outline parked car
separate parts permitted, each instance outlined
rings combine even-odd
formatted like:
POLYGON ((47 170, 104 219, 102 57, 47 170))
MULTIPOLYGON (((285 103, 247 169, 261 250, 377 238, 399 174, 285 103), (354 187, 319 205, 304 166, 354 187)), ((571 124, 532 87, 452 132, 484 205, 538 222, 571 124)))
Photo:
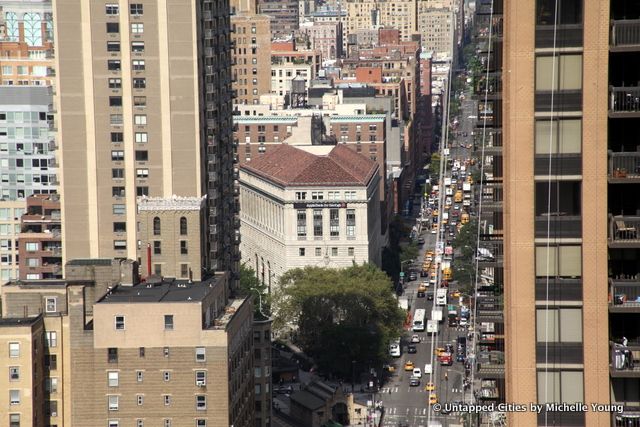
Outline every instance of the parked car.
POLYGON ((274 391, 279 394, 292 394, 293 392, 293 387, 290 385, 283 385, 281 386, 276 386, 274 387, 274 391))

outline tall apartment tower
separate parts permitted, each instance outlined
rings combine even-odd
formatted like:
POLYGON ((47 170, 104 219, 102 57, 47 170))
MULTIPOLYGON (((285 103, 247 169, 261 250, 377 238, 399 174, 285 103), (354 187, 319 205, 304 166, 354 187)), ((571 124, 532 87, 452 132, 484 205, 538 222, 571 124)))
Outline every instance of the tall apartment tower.
POLYGON ((136 223, 137 202, 140 197, 207 197, 207 232, 202 233, 207 261, 201 268, 208 270, 234 270, 238 258, 235 216, 237 207, 234 185, 233 152, 231 136, 231 93, 229 37, 229 4, 227 0, 170 1, 142 0, 136 2, 118 1, 98 3, 61 0, 54 3, 55 26, 57 45, 57 98, 60 115, 62 222, 70 225, 63 234, 64 259, 95 257, 126 257, 137 259, 145 248, 139 247, 136 223))
POLYGON ((572 412, 508 413, 509 425, 619 426, 637 425, 640 411, 640 373, 632 368, 640 347, 639 309, 640 223, 640 156, 636 133, 640 123, 640 68, 640 9, 636 1, 620 0, 587 1, 583 0, 561 1, 538 0, 529 2, 504 1, 504 174, 506 361, 506 400, 510 402, 621 404, 621 412, 576 411, 572 412))
POLYGON ((269 94, 271 89, 271 33, 270 26, 271 18, 266 15, 261 15, 250 12, 241 12, 231 16, 231 23, 233 31, 232 40, 232 58, 233 88, 236 96, 234 100, 235 104, 258 104, 261 95, 269 94))

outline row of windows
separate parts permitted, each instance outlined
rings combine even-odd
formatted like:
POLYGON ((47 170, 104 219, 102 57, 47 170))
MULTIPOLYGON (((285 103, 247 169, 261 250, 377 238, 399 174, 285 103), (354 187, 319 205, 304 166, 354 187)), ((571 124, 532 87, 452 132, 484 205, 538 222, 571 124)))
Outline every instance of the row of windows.
MULTIPOLYGON (((195 427, 207 427, 207 420, 203 419, 195 419, 195 427)), ((120 427, 120 420, 109 420, 106 427, 120 427)), ((172 420, 164 418, 163 421, 163 427, 172 427, 172 420)), ((136 427, 144 427, 144 419, 136 419, 136 427)), ((15 426, 11 425, 11 427, 19 427, 19 425, 15 426)))
MULTIPOLYGON (((121 41, 108 41, 106 46, 107 52, 121 52, 121 41)), ((135 53, 136 52, 145 52, 145 45, 144 41, 134 41, 130 43, 131 51, 135 53)), ((115 63, 115 62, 120 63, 120 60, 108 60, 108 64, 115 63)), ((111 68, 108 69, 112 70, 111 68)))
MULTIPOLYGON (((117 198, 122 198, 126 197, 126 188, 123 186, 112 186, 112 197, 117 198)), ((149 186, 136 186, 136 196, 138 197, 149 196, 149 186)), ((122 241, 115 241, 119 243, 114 243, 114 249, 117 249, 116 246, 120 246, 119 250, 120 249, 126 249, 126 242, 122 241)))
MULTIPOLYGON (((105 11, 106 15, 114 16, 115 15, 119 15, 120 11, 118 3, 109 3, 105 5, 105 11)), ((129 6, 129 10, 130 14, 135 16, 138 15, 143 15, 143 4, 137 3, 131 3, 129 6)))
MULTIPOLYGON (((339 237, 340 232, 339 209, 329 209, 329 221, 330 237, 339 237)), ((297 218, 297 237, 304 239, 307 235, 307 213, 305 209, 299 209, 296 214, 297 218)), ((314 237, 323 237, 323 209, 314 209, 312 214, 313 222, 313 233, 314 237)), ((348 238, 355 238, 355 228, 356 222, 355 209, 346 209, 346 234, 348 238)))
MULTIPOLYGON (((116 395, 107 395, 108 403, 108 411, 119 411, 120 396, 116 395)), ((196 410, 207 410, 206 399, 206 395, 195 395, 196 410)), ((163 395, 164 405, 168 407, 171 403, 171 395, 163 395)), ((168 420, 165 420, 165 426, 167 425, 166 422, 168 420)), ((139 405, 143 405, 140 402, 139 405)))
MULTIPOLYGON (((135 161, 145 162, 149 160, 148 150, 135 150, 135 161)), ((111 161, 124 161, 125 154, 123 150, 111 150, 111 161)))
MULTIPOLYGON (((341 200, 341 191, 328 191, 327 194, 328 200, 341 200)), ((311 193, 311 200, 324 200, 324 191, 315 191, 311 193)), ((344 200, 356 200, 356 191, 344 191, 344 200)), ((295 200, 307 200, 307 196, 308 192, 304 191, 302 192, 295 192, 295 200)))
MULTIPOLYGON (((196 347, 194 351, 195 357, 195 362, 206 362, 206 347, 196 347)), ((118 363, 118 348, 107 348, 108 363, 118 363)), ((170 347, 163 347, 163 354, 165 358, 170 358, 170 347)), ((139 356, 143 358, 146 355, 146 351, 145 347, 139 347, 139 356)), ((143 378, 143 371, 137 371, 137 381, 141 382, 143 378)))
MULTIPOLYGON (((136 171, 136 178, 144 179, 149 177, 149 169, 145 168, 137 168, 136 171)), ((117 179, 124 179, 124 169, 122 168, 113 168, 112 171, 112 178, 117 179)))
MULTIPOLYGON (((106 32, 111 34, 115 34, 120 33, 120 24, 117 22, 107 22, 106 25, 106 32)), ((136 34, 142 34, 144 31, 144 23, 131 23, 130 25, 131 33, 136 34)))
MULTIPOLYGON (((118 387, 119 383, 120 371, 107 371, 107 382, 109 387, 118 387)), ((201 387, 206 386, 207 371, 201 370, 195 370, 195 385, 201 387)), ((171 371, 162 371, 162 378, 165 383, 171 381, 171 371)), ((136 382, 141 383, 144 379, 144 371, 138 370, 136 373, 136 382)), ((141 402, 142 395, 138 395, 138 405, 142 405, 142 400, 141 402)))
MULTIPOLYGON (((157 236, 161 235, 162 230, 161 221, 160 217, 153 217, 153 234, 157 236)), ((188 235, 188 222, 186 217, 181 217, 179 221, 179 227, 180 235, 188 235)))
MULTIPOLYGON (((179 242, 180 252, 181 255, 188 255, 188 241, 184 240, 180 240, 179 242)), ((161 255, 162 253, 162 242, 160 241, 153 241, 153 250, 155 255, 161 255)))
MULTIPOLYGON (((316 257, 325 256, 329 256, 328 249, 324 255, 322 252, 322 248, 316 247, 314 252, 316 257)), ((340 255, 339 247, 331 247, 331 256, 336 257, 340 255)), ((353 247, 347 247, 347 256, 352 257, 356 254, 353 247)), ((306 248, 299 248, 299 256, 306 256, 306 248)))

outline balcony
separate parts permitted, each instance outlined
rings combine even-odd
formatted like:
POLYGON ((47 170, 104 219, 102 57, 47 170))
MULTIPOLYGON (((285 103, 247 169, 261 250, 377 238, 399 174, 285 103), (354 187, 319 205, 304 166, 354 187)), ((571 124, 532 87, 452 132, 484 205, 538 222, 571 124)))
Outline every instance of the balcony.
POLYGON ((609 89, 610 96, 609 117, 640 117, 640 87, 634 86, 624 87, 618 87, 610 86, 609 89))
POLYGON ((629 346, 624 346, 612 343, 612 347, 610 351, 610 375, 615 378, 640 378, 640 346, 634 345, 631 342, 629 346))
MULTIPOLYGON (((636 404, 632 406, 624 406, 622 413, 618 413, 614 412, 612 415, 612 426, 620 427, 633 426, 637 426, 640 421, 640 407, 638 407, 636 402, 636 404)), ((620 401, 613 401, 612 404, 622 405, 626 402, 620 401)))
POLYGON ((610 183, 640 183, 640 152, 615 152, 609 151, 609 158, 608 175, 610 183))
POLYGON ((609 291, 610 295, 609 308, 609 312, 620 313, 640 313, 640 279, 634 278, 627 279, 609 279, 609 291))
POLYGON ((611 52, 637 51, 640 50, 640 19, 634 20, 611 20, 610 47, 611 52))
POLYGON ((487 80, 486 74, 481 76, 475 81, 474 87, 474 94, 480 99, 484 99, 485 94, 489 97, 494 97, 501 94, 502 90, 502 84, 501 73, 490 73, 487 80))
POLYGON ((640 248, 640 216, 614 216, 610 215, 609 220, 609 235, 608 239, 610 248, 640 248))

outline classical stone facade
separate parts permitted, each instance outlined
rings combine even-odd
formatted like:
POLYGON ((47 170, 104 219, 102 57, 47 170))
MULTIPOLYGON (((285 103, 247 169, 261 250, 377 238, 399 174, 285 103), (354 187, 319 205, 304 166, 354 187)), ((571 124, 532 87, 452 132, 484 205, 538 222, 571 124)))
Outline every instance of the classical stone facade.
MULTIPOLYGON (((270 286, 275 285, 277 278, 289 269, 311 265, 327 267, 345 267, 355 263, 369 262, 380 265, 381 259, 380 215, 379 202, 379 167, 375 162, 340 144, 336 146, 315 147, 315 154, 287 145, 279 146, 267 154, 242 166, 240 171, 241 193, 241 230, 243 239, 241 245, 242 260, 255 269, 262 282, 270 286)), ((314 151, 312 146, 307 150, 314 151)))

